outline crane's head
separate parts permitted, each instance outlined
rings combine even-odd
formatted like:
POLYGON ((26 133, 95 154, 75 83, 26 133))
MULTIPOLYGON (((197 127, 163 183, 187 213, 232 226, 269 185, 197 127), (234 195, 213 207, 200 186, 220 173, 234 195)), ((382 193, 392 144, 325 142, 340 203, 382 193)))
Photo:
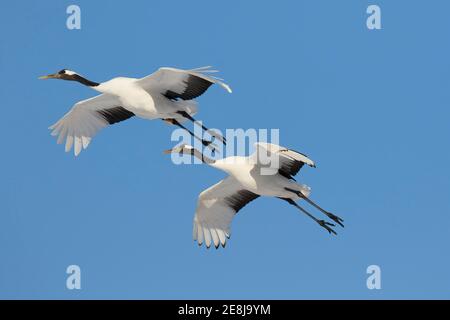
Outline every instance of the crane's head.
POLYGON ((76 81, 77 75, 79 78, 79 75, 75 72, 67 69, 63 69, 58 72, 53 74, 49 74, 49 75, 39 77, 39 79, 58 79, 67 80, 76 81))
POLYGON ((100 84, 86 79, 75 72, 67 69, 62 69, 56 73, 43 76, 39 77, 39 79, 59 79, 63 80, 76 81, 88 86, 94 87, 99 85, 100 84))
POLYGON ((164 151, 165 154, 170 154, 174 153, 185 154, 193 155, 195 150, 193 146, 185 144, 181 144, 181 145, 175 147, 164 151))
POLYGON ((167 150, 164 151, 165 154, 170 154, 189 155, 195 157, 202 161, 204 163, 211 164, 215 162, 215 160, 206 156, 201 152, 194 148, 193 146, 185 144, 181 144, 171 149, 167 150))

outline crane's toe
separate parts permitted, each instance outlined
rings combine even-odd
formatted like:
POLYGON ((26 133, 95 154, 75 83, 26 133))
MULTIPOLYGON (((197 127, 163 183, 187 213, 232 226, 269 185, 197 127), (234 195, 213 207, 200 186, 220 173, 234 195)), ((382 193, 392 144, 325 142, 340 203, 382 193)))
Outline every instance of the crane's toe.
POLYGON ((327 212, 327 216, 342 227, 344 227, 343 223, 341 222, 345 221, 341 218, 329 212, 327 212))
POLYGON ((319 225, 326 229, 330 234, 334 234, 337 235, 337 233, 330 227, 334 227, 335 225, 335 224, 330 223, 323 220, 318 220, 319 225))

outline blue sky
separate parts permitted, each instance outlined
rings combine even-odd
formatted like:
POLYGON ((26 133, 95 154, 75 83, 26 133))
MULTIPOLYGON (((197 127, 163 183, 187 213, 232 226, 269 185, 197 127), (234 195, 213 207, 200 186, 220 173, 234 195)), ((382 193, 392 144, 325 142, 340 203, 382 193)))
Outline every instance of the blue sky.
POLYGON ((0 178, 0 298, 139 298, 194 298, 341 299, 450 298, 450 204, 449 140, 450 62, 448 1, 257 1, 192 1, 19 1, 2 3, 0 13, 0 93, 2 98, 0 178), (312 198, 345 219, 346 227, 334 238, 288 205, 276 199, 261 198, 244 208, 234 220, 232 237, 225 251, 199 248, 191 239, 192 222, 198 194, 224 177, 223 173, 206 166, 176 166, 161 152, 174 144, 169 139, 173 128, 159 121, 129 120, 102 131, 78 158, 66 153, 49 134, 47 127, 61 117, 75 102, 96 95, 91 89, 64 81, 38 81, 36 77, 65 68, 75 70, 97 82, 120 76, 143 77, 161 66, 189 68, 213 64, 235 91, 230 95, 215 87, 199 98, 200 112, 197 117, 213 128, 280 128, 281 144, 306 153, 319 164, 317 169, 304 168, 297 179, 313 188, 312 198), (73 263, 82 267, 82 290, 66 290, 66 268, 73 263), (82 30, 66 29, 66 7, 72 3, 82 7, 82 30), (367 5, 378 4, 382 12, 382 31, 366 29, 367 5), (382 269, 382 290, 366 289, 366 268, 374 263, 382 269))

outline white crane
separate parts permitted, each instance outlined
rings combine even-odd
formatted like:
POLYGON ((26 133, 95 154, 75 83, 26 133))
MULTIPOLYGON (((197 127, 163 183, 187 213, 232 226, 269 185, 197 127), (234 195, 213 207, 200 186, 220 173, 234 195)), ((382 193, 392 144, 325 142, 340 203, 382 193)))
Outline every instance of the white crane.
POLYGON ((208 249, 213 243, 217 250, 220 244, 224 247, 230 236, 230 225, 235 214, 247 204, 260 196, 276 197, 286 201, 297 208, 311 218, 330 233, 337 234, 332 228, 334 224, 318 219, 297 204, 296 200, 304 200, 319 210, 343 228, 343 219, 323 209, 309 198, 311 188, 305 185, 299 184, 293 178, 305 164, 315 168, 314 162, 305 155, 290 149, 273 144, 260 142, 255 144, 255 152, 248 157, 241 157, 237 156, 216 160, 207 157, 190 145, 181 145, 165 152, 170 153, 188 154, 196 157, 204 163, 224 171, 230 175, 200 194, 193 223, 193 237, 201 246, 204 242, 208 249), (278 161, 273 161, 271 168, 267 160, 274 159, 274 155, 278 161), (273 170, 272 174, 268 174, 268 170, 273 170))
MULTIPOLYGON (((195 136, 191 131, 181 124, 184 120, 197 121, 192 117, 197 111, 197 103, 192 100, 204 93, 213 84, 218 84, 231 93, 230 87, 218 78, 206 74, 218 71, 205 67, 188 70, 163 67, 152 74, 140 79, 134 78, 118 77, 102 83, 93 82, 72 71, 64 69, 54 74, 40 77, 40 79, 59 79, 79 82, 103 94, 76 103, 66 115, 50 127, 53 136, 58 136, 58 144, 66 140, 65 151, 69 152, 74 145, 74 153, 77 157, 81 150, 87 148, 95 134, 104 127, 127 119, 136 116, 146 119, 162 119, 171 124, 176 125, 186 130, 194 137, 202 141, 203 145, 209 146, 211 142, 195 136)), ((225 138, 215 133, 209 132, 213 136, 225 144, 225 138)), ((202 125, 203 130, 209 131, 206 127, 202 125)))

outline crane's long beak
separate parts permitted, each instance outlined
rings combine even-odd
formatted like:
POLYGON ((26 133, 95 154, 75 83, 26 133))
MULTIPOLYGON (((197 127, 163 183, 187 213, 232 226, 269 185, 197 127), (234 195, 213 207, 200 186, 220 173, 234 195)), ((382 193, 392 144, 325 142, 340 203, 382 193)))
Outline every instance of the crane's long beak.
POLYGON ((166 149, 168 150, 164 150, 163 153, 164 154, 169 154, 173 153, 173 149, 166 149))
POLYGON ((51 75, 47 75, 39 77, 38 79, 53 79, 58 78, 58 75, 56 74, 49 74, 51 75))

